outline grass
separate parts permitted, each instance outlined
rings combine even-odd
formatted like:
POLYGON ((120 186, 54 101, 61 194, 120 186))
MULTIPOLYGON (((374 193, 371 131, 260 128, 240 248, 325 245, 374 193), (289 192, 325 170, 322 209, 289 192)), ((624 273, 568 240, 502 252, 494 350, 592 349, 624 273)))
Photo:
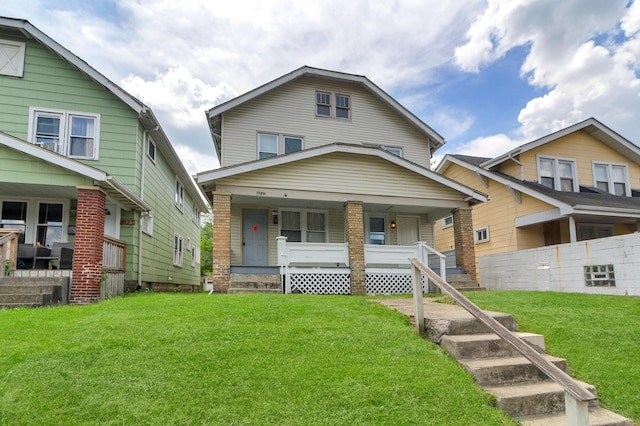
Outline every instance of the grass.
POLYGON ((503 291, 467 293, 468 297, 482 308, 511 313, 517 320, 521 330, 544 334, 548 352, 556 356, 567 358, 571 374, 576 378, 596 386, 601 405, 640 423, 640 335, 640 298, 632 297, 540 292, 503 291))
POLYGON ((144 424, 223 425, 493 425, 512 424, 511 420, 490 405, 489 399, 446 353, 435 345, 415 335, 404 316, 360 297, 287 295, 142 294, 85 306, 70 306, 29 310, 0 310, 0 425, 144 424))

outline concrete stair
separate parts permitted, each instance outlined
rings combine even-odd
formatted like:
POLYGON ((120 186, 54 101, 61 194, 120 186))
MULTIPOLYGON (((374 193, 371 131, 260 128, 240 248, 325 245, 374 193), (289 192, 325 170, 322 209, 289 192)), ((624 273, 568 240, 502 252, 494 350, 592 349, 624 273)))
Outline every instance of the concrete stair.
POLYGON ((459 291, 480 291, 487 290, 483 287, 480 287, 479 283, 472 279, 469 274, 459 273, 453 274, 447 274, 447 282, 459 291))
POLYGON ((0 308, 33 307, 38 307, 61 304, 66 304, 69 286, 69 277, 44 277, 32 278, 28 277, 22 278, 4 277, 0 279, 0 308))
MULTIPOLYGON (((456 313, 452 308, 445 316, 429 315, 425 309, 425 323, 427 337, 438 343, 458 361, 475 379, 484 390, 495 397, 496 405, 523 425, 536 426, 566 425, 564 406, 565 391, 561 386, 552 381, 519 353, 495 334, 489 333, 481 323, 460 308, 461 312, 456 313)), ((632 421, 600 407, 596 399, 589 404, 590 425, 612 426, 617 425, 634 426, 632 421)), ((563 371, 567 371, 567 363, 565 359, 554 357, 545 353, 544 336, 531 333, 516 333, 525 341, 563 371)), ((517 324, 510 315, 487 312, 512 331, 517 331, 517 324)), ((595 388, 589 384, 582 384, 595 394, 595 388)))
POLYGON ((230 294, 263 293, 267 293, 282 294, 282 288, 281 279, 279 274, 239 274, 235 273, 231 274, 230 285, 228 292, 230 294))

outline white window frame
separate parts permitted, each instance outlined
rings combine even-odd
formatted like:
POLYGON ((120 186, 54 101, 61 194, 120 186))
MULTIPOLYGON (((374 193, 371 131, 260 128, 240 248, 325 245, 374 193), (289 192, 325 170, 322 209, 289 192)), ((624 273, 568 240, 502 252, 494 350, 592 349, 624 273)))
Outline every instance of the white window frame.
POLYGON ((587 241, 591 240, 589 239, 581 239, 582 229, 591 228, 593 232, 594 237, 591 239, 606 238, 610 236, 615 236, 615 230, 613 224, 591 223, 577 223, 577 233, 578 241, 587 241), (603 229, 610 231, 610 235, 601 237, 598 236, 598 228, 603 229))
POLYGON ((485 243, 490 241, 490 239, 489 226, 482 226, 484 227, 475 228, 474 231, 474 240, 475 244, 485 243))
POLYGON ((173 261, 174 266, 182 267, 183 262, 184 244, 184 240, 182 236, 174 232, 174 238, 173 261))
POLYGON ((625 187, 625 192, 624 196, 631 197, 631 189, 628 166, 626 163, 605 162, 599 161, 592 161, 593 186, 597 188, 596 175, 596 166, 602 166, 606 167, 607 173, 607 178, 608 192, 615 195, 615 183, 624 183, 625 187), (620 167, 624 169, 624 182, 615 182, 612 176, 613 176, 612 172, 614 167, 620 167))
MULTIPOLYGON (((279 133, 269 132, 258 132, 256 137, 257 139, 257 144, 256 159, 260 160, 260 154, 263 152, 272 152, 270 151, 263 151, 261 148, 261 136, 264 135, 269 136, 276 137, 276 152, 271 156, 262 158, 262 159, 275 157, 281 155, 288 154, 285 150, 286 146, 285 139, 298 139, 301 143, 300 147, 300 151, 304 150, 305 142, 304 137, 290 134, 279 133)), ((291 151, 293 152, 297 152, 299 151, 291 151)))
POLYGON ((445 229, 453 226, 453 215, 451 215, 444 217, 442 220, 442 228, 445 229))
POLYGON ((156 162, 156 158, 157 146, 153 140, 151 139, 153 138, 148 137, 147 140, 147 145, 146 154, 149 159, 155 164, 156 162))
MULTIPOLYGON (((279 208, 279 217, 284 212, 298 212, 300 215, 300 224, 301 242, 305 243, 308 242, 307 235, 308 231, 307 224, 307 213, 323 213, 325 218, 324 223, 325 227, 324 231, 324 239, 323 243, 327 243, 329 236, 329 216, 327 210, 307 209, 301 209, 279 208)), ((282 220, 278 220, 278 235, 282 235, 282 220)), ((315 230, 311 232, 322 232, 315 230)))
POLYGON ((382 148, 386 151, 392 154, 396 155, 400 157, 403 157, 403 147, 395 146, 389 146, 383 145, 382 148))
POLYGON ((342 92, 337 92, 319 89, 315 91, 315 116, 322 118, 331 118, 350 121, 352 117, 352 95, 342 92), (318 106, 329 107, 329 114, 318 113, 318 106), (329 103, 319 102, 319 95, 327 96, 329 99, 329 103), (338 111, 347 111, 347 117, 338 116, 338 111), (342 103, 338 106, 340 98, 346 99, 346 106, 342 103))
POLYGON ((154 216, 150 213, 145 214, 141 215, 140 220, 141 231, 146 234, 150 236, 153 236, 154 221, 154 216))
POLYGON ((182 212, 184 212, 184 187, 179 179, 176 176, 175 183, 175 187, 174 198, 175 206, 182 212))
POLYGON ((15 77, 23 77, 24 71, 25 54, 26 44, 23 42, 14 41, 10 40, 0 39, 0 49, 5 55, 1 55, 2 59, 6 59, 6 62, 0 64, 0 75, 3 75, 15 77), (16 53, 12 57, 12 51, 16 53))
POLYGON ((365 227, 365 238, 366 244, 372 244, 370 238, 371 237, 370 220, 372 218, 380 218, 384 219, 384 245, 389 245, 390 243, 389 238, 389 234, 388 230, 389 224, 388 215, 384 214, 371 213, 367 213, 365 216, 365 222, 366 220, 365 227))
POLYGON ((30 210, 30 201, 25 199, 17 199, 9 198, 5 199, 0 199, 0 228, 15 229, 20 229, 23 231, 19 237, 19 244, 25 244, 27 240, 27 234, 29 227, 29 221, 31 213, 30 210), (2 214, 4 207, 4 203, 19 203, 24 205, 24 218, 23 223, 19 223, 19 220, 15 219, 3 219, 2 214))
POLYGON ((538 182, 543 186, 542 178, 547 176, 542 176, 541 171, 541 160, 549 160, 553 161, 553 168, 554 190, 562 191, 561 187, 561 180, 559 176, 559 164, 565 162, 571 164, 572 172, 572 192, 578 192, 579 190, 576 161, 575 159, 542 155, 536 155, 537 162, 538 182))
POLYGON ((200 212, 195 202, 193 202, 192 205, 192 220, 197 227, 200 228, 200 212))
POLYGON ((48 116, 57 117, 60 121, 59 139, 58 150, 54 151, 69 158, 91 160, 99 160, 100 130, 100 114, 45 108, 29 107, 29 114, 28 140, 35 145, 39 145, 36 141, 37 133, 38 116, 48 116), (71 139, 71 122, 74 117, 92 119, 94 119, 93 151, 89 156, 70 155, 71 139))

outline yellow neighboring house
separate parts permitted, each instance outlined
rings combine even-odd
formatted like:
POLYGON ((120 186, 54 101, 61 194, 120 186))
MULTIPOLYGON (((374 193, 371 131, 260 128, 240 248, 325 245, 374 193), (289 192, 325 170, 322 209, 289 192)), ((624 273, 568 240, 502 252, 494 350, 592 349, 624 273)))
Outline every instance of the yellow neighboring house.
MULTIPOLYGON (((481 256, 632 233, 637 231, 640 218, 640 188, 640 171, 640 148, 595 119, 591 118, 521 146, 495 158, 487 158, 447 154, 436 169, 437 173, 489 195, 491 201, 474 206, 472 212, 473 228, 476 262, 481 256)), ((434 225, 435 249, 444 253, 454 250, 453 221, 450 215, 434 225)))

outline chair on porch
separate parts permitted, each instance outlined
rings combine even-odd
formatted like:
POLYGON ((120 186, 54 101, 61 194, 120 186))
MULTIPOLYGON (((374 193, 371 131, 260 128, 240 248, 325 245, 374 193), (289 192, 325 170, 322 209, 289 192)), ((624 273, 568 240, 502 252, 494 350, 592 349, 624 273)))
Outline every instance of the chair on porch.
POLYGON ((73 247, 73 243, 61 243, 55 242, 52 246, 51 253, 51 257, 55 258, 52 262, 52 267, 55 269, 64 270, 68 270, 72 269, 73 257, 74 250, 73 247))
POLYGON ((37 248, 34 246, 25 244, 21 244, 18 246, 17 259, 17 269, 32 269, 34 266, 34 260, 36 256, 37 252, 37 248))

